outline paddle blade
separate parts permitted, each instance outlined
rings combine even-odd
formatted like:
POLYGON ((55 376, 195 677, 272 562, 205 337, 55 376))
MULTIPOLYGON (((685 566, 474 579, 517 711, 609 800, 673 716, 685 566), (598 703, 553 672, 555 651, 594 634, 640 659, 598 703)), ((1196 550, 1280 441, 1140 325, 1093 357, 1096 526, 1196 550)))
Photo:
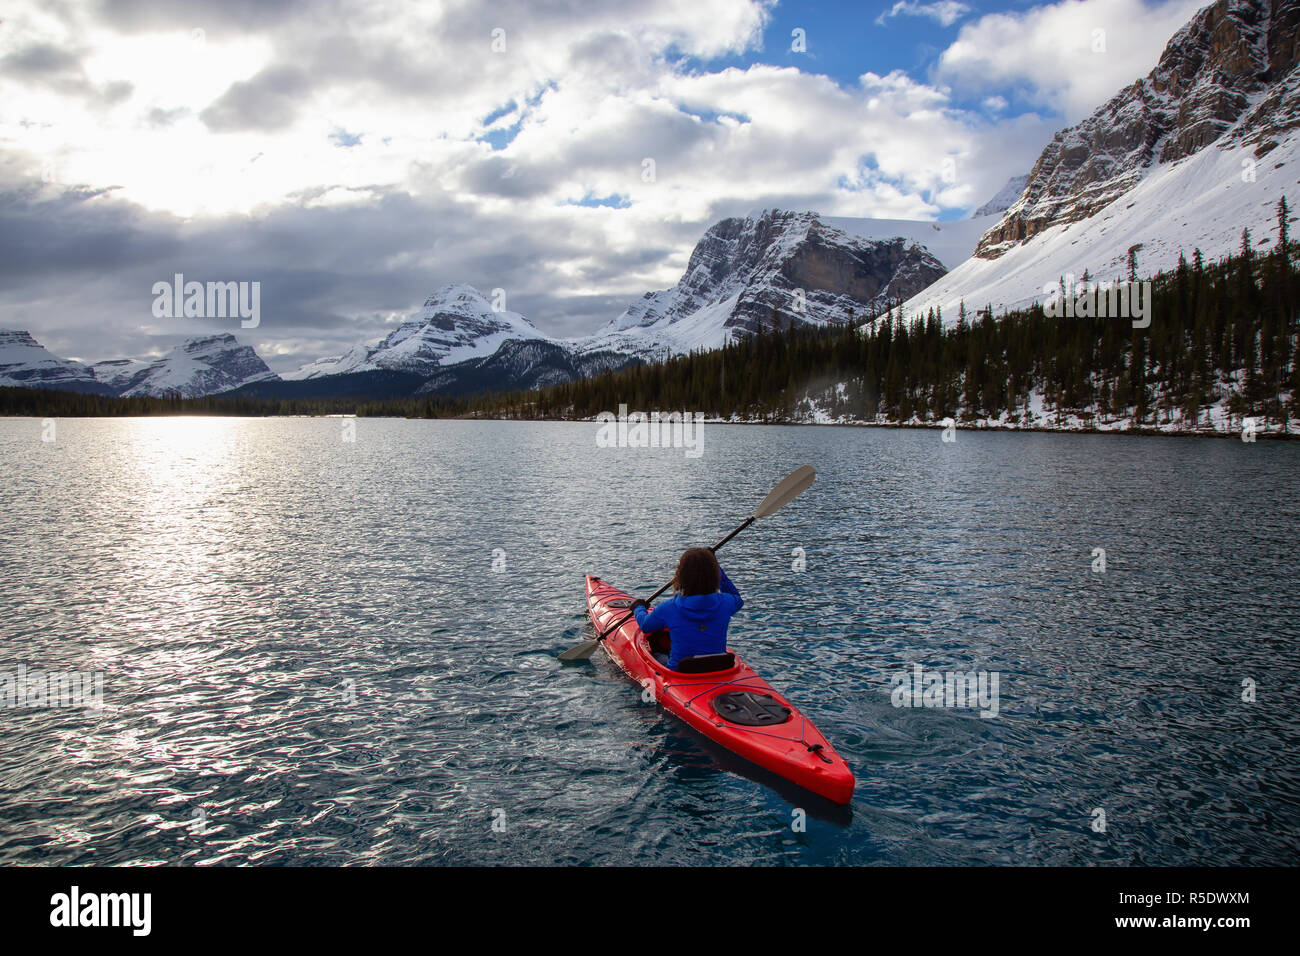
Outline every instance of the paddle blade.
POLYGON ((601 641, 594 639, 582 643, 571 648, 557 655, 561 661, 572 661, 589 659, 599 646, 601 641))
POLYGON ((810 465, 803 465, 788 476, 769 493, 754 512, 754 518, 760 518, 774 513, 809 487, 815 479, 815 471, 810 465))

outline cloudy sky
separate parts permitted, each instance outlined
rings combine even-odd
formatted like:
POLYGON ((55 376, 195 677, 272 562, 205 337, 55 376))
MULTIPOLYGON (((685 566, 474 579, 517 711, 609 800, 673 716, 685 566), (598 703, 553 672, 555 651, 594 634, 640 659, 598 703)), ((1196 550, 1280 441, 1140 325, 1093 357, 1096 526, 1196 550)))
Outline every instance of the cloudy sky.
POLYGON ((1046 141, 1153 67, 1166 41, 1201 5, 1197 0, 1074 0, 1036 5, 1014 0, 776 3, 765 0, 99 0, 6 0, 0 25, 0 327, 26 329, 58 355, 89 360, 158 355, 188 336, 231 330, 280 372, 384 334, 445 282, 507 290, 507 304, 553 335, 582 335, 609 321, 641 293, 675 284, 698 237, 717 219, 773 206, 842 216, 959 219, 1032 164, 1046 141), (155 319, 151 286, 180 272, 188 279, 261 282, 262 326, 240 331, 237 320, 155 319))

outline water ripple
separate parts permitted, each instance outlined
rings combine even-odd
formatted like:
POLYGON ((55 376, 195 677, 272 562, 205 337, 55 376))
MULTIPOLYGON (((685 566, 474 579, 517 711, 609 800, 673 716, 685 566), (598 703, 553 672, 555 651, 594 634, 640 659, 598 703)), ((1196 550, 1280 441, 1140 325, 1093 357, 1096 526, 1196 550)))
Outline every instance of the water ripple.
POLYGON ((341 441, 337 421, 305 419, 60 421, 56 444, 41 443, 39 421, 0 420, 0 572, 0 671, 76 669, 105 674, 102 709, 0 708, 0 863, 109 864, 771 863, 776 864, 1291 864, 1300 848, 1298 608, 1296 446, 1174 439, 961 433, 952 445, 929 433, 872 429, 713 427, 702 460, 671 450, 597 450, 590 425, 358 420, 355 444, 341 441), (723 560, 748 600, 732 645, 812 716, 859 776, 852 811, 841 815, 750 772, 657 710, 606 660, 564 667, 554 653, 586 637, 581 575, 598 571, 630 589, 658 587, 680 549, 719 538, 795 462, 819 468, 813 490, 727 547, 723 560), (891 677, 912 667, 999 674, 999 714, 893 706, 891 677), (1256 702, 1243 702, 1243 680, 1256 682, 1256 702), (791 826, 798 809, 809 810, 806 831, 791 826))

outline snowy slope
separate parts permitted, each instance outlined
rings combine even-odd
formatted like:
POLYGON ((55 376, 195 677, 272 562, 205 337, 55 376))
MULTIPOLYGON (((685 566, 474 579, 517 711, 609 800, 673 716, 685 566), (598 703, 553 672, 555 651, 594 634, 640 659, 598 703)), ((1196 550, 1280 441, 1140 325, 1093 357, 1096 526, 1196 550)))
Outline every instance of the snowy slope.
POLYGON ((1147 275, 1176 266, 1180 251, 1189 258, 1197 247, 1210 262, 1239 248, 1242 228, 1249 227, 1255 246, 1266 251, 1276 235, 1276 204, 1285 192, 1292 210, 1300 198, 1300 134, 1293 134, 1258 161, 1255 182, 1242 182, 1243 160, 1254 160, 1254 148, 1230 143, 1208 147, 1184 159, 1154 168, 1131 190, 1088 219, 1054 226, 1005 251, 996 259, 970 258, 904 305, 909 315, 940 306, 948 323, 956 320, 959 301, 964 299, 969 311, 991 304, 996 312, 1044 300, 1044 288, 1070 273, 1078 278, 1086 269, 1093 278, 1104 281, 1126 276, 1128 248, 1141 243, 1137 253, 1139 274, 1147 275))
POLYGON ((1090 218, 1138 184, 1152 169, 1185 159, 1215 143, 1234 138, 1260 146, 1262 157, 1271 141, 1300 126, 1300 96, 1296 88, 1300 29, 1300 0, 1218 0, 1196 13, 1168 42, 1155 68, 1118 92, 1086 119, 1056 134, 1035 162, 1022 195, 1007 211, 1002 222, 981 239, 975 255, 992 259, 1048 228, 1090 218))
POLYGON ((122 383, 120 394, 127 396, 161 396, 178 393, 183 397, 196 397, 224 392, 251 383, 278 379, 251 347, 239 344, 231 334, 217 334, 189 340, 173 349, 161 358, 141 368, 122 383))
POLYGON ((380 370, 428 375, 442 366, 490 356, 506 341, 524 339, 551 340, 520 313, 496 310, 472 285, 450 284, 440 288, 426 300, 420 312, 377 343, 358 345, 340 357, 318 360, 283 376, 287 381, 380 370))
MULTIPOLYGON (((618 328, 613 322, 592 336, 572 340, 572 346, 578 354, 608 350, 654 360, 699 349, 716 349, 726 344, 735 333, 725 325, 737 306, 741 293, 739 289, 716 302, 706 304, 674 321, 655 322, 648 325, 618 328)), ((665 309, 672 307, 673 299, 667 294, 676 290, 654 293, 649 305, 665 309)))

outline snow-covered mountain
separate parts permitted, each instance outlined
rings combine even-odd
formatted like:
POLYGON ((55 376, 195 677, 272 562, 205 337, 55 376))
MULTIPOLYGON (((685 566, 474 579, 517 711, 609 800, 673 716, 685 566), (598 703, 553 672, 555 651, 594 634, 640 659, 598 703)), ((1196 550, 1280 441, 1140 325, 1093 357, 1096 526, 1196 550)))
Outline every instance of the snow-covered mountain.
POLYGON ((147 364, 122 361, 97 364, 96 370, 103 368, 117 394, 125 396, 161 396, 176 394, 189 398, 226 392, 250 383, 279 379, 250 346, 239 344, 232 334, 223 333, 190 339, 174 348, 161 358, 147 364), (131 371, 130 364, 140 366, 131 371))
POLYGON ((106 394, 109 390, 99 382, 91 368, 78 362, 57 357, 44 348, 26 331, 0 329, 0 386, 43 388, 106 394))
POLYGON ((1121 91, 1086 120, 1057 134, 1039 157, 1021 197, 1008 209, 1003 221, 980 240, 976 255, 993 259, 1047 229, 1092 217, 1138 184, 1152 169, 1185 160, 1219 140, 1259 147, 1300 123, 1296 85, 1297 37, 1300 33, 1300 3, 1295 0, 1220 0, 1202 10, 1171 38, 1152 73, 1121 91))
POLYGON ((718 347, 730 336, 748 335, 758 328, 846 321, 918 292, 970 255, 979 236, 997 221, 996 215, 950 223, 821 217, 817 213, 769 210, 717 222, 696 244, 683 277, 674 288, 648 294, 595 334, 559 340, 540 331, 521 313, 496 309, 477 289, 465 284, 445 284, 428 297, 421 310, 378 342, 360 342, 342 355, 321 359, 277 377, 253 351, 227 334, 191 340, 154 363, 117 359, 86 367, 44 355, 47 376, 86 383, 94 390, 129 396, 179 393, 186 397, 238 390, 243 394, 277 398, 345 396, 393 398, 419 394, 456 394, 546 386, 694 349, 718 347))
POLYGON ((231 334, 217 334, 189 339, 154 362, 123 359, 104 361, 89 365, 56 357, 43 347, 26 331, 0 330, 0 386, 17 386, 88 392, 105 395, 158 397, 178 393, 184 397, 197 397, 229 391, 250 383, 279 380, 250 346, 240 345, 231 334))
POLYGON ((1029 173, 1011 177, 998 193, 990 200, 971 214, 970 218, 974 219, 1003 214, 1022 196, 1030 178, 1029 173))
POLYGON ((378 343, 360 343, 341 356, 318 360, 284 375, 285 386, 252 388, 257 395, 324 395, 332 389, 351 394, 368 389, 396 395, 420 378, 416 393, 458 394, 556 384, 641 361, 723 344, 728 335, 746 335, 761 326, 844 321, 919 291, 945 272, 945 259, 955 264, 969 256, 978 237, 995 219, 941 224, 887 220, 829 219, 812 212, 769 211, 721 221, 710 228, 696 245, 681 281, 674 288, 648 294, 595 334, 565 340, 545 335, 520 313, 496 310, 475 288, 460 283, 443 286, 427 299, 422 310, 378 343), (932 254, 927 243, 935 243, 942 251, 932 254))
POLYGON ((570 343, 544 339, 508 340, 489 356, 439 368, 417 388, 416 394, 464 395, 512 389, 534 389, 565 383, 621 368, 637 361, 633 356, 611 350, 574 348, 570 343))
POLYGON ((495 309, 472 285, 450 284, 440 288, 426 300, 420 312, 376 344, 359 344, 341 356, 319 360, 284 375, 285 380, 300 380, 327 376, 383 371, 429 376, 441 367, 490 356, 504 343, 511 340, 551 340, 520 313, 495 309))
POLYGON ((1044 289, 1069 273, 1111 280, 1126 273, 1129 250, 1133 248, 1141 275, 1175 267, 1180 252, 1189 256, 1196 247, 1211 261, 1237 249, 1244 226, 1264 249, 1274 236, 1277 200, 1286 193, 1293 209, 1299 196, 1297 168, 1300 150, 1300 0, 1221 0, 1201 11, 1170 40, 1154 71, 1123 90, 1082 123, 1060 132, 1042 152, 1021 195, 979 242, 974 255, 905 305, 913 314, 940 305, 950 319, 960 299, 970 307, 1012 308, 1043 299, 1044 289))
POLYGON ((648 293, 605 327, 578 343, 580 349, 600 347, 649 357, 721 346, 728 335, 743 335, 765 327, 845 321, 916 293, 944 273, 944 266, 925 246, 900 235, 868 238, 838 226, 814 213, 768 210, 750 217, 725 219, 711 227, 695 247, 680 282, 671 289, 648 293))

